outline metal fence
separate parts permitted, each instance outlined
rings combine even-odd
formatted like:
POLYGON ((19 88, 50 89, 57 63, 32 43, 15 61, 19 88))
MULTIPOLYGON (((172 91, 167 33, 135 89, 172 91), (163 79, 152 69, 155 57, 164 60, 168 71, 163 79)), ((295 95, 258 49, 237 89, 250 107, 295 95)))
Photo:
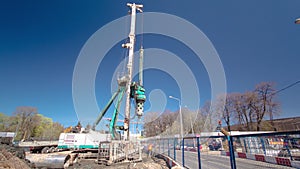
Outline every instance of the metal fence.
POLYGON ((233 168, 231 169, 240 168, 287 168, 291 167, 296 168, 300 168, 300 131, 294 131, 290 132, 267 132, 263 133, 253 132, 246 132, 232 133, 228 136, 224 136, 223 134, 214 132, 210 134, 205 134, 181 138, 175 137, 158 137, 147 139, 143 142, 145 150, 146 148, 151 155, 159 154, 170 157, 175 161, 179 163, 184 167, 189 168, 198 168, 200 169, 207 168, 211 169, 216 168, 233 168))

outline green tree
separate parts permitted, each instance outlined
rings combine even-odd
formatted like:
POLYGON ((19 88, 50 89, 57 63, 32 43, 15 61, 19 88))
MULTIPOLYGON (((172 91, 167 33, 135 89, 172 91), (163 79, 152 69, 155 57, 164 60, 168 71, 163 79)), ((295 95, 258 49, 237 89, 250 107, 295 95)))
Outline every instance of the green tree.
POLYGON ((57 122, 53 122, 53 120, 38 113, 37 108, 25 106, 21 106, 23 107, 17 107, 15 112, 14 112, 12 116, 8 116, 3 113, 0 113, 0 131, 15 132, 16 132, 16 136, 15 140, 25 140, 31 138, 31 137, 38 140, 44 139, 45 140, 58 140, 60 133, 62 133, 64 129, 63 125, 57 122))
POLYGON ((6 122, 8 122, 8 118, 10 118, 3 113, 0 113, 0 131, 6 131, 8 127, 7 125, 9 124, 6 122))
POLYGON ((34 133, 30 136, 36 139, 49 140, 57 140, 59 137, 60 133, 62 133, 64 128, 61 124, 57 123, 54 123, 52 119, 44 116, 40 114, 38 114, 36 115, 39 120, 38 124, 34 127, 33 132, 34 133))

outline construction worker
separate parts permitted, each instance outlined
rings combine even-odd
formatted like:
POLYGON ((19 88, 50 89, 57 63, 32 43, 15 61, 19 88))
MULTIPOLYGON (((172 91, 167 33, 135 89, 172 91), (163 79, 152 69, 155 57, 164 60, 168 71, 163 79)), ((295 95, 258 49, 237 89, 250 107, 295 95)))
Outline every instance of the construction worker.
POLYGON ((152 150, 153 146, 154 145, 150 144, 148 146, 148 156, 149 158, 152 154, 152 150))
POLYGON ((80 122, 79 121, 76 127, 77 133, 81 133, 81 129, 82 127, 80 122))

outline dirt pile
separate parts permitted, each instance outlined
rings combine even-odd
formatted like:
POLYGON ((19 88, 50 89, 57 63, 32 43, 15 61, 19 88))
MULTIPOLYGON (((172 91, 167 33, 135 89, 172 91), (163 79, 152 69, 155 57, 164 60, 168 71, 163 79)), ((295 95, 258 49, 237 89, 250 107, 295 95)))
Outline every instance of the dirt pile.
POLYGON ((2 168, 9 169, 30 169, 30 168, 27 164, 24 159, 24 151, 4 144, 1 144, 0 147, 0 169, 4 169, 2 168))

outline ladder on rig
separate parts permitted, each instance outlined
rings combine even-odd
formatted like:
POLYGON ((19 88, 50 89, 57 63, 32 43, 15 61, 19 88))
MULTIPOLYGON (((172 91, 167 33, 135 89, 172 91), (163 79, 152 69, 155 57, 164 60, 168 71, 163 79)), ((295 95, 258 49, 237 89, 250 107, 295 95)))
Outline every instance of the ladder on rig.
POLYGON ((110 154, 110 142, 106 141, 104 142, 100 142, 98 149, 97 163, 101 165, 108 165, 109 158, 110 154))

